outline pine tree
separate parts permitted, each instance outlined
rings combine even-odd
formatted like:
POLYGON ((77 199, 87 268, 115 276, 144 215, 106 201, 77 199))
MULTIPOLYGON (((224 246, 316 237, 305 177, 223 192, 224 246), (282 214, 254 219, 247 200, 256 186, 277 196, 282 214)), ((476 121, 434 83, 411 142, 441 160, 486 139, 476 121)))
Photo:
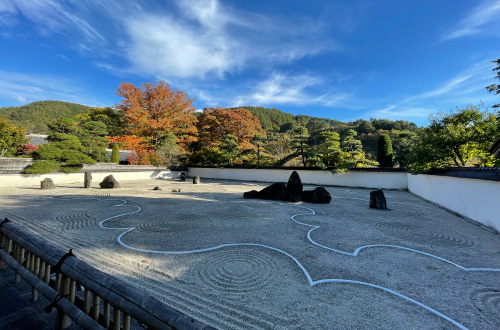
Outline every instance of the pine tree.
POLYGON ((112 152, 111 161, 114 163, 119 164, 119 147, 118 143, 114 143, 112 147, 112 152))

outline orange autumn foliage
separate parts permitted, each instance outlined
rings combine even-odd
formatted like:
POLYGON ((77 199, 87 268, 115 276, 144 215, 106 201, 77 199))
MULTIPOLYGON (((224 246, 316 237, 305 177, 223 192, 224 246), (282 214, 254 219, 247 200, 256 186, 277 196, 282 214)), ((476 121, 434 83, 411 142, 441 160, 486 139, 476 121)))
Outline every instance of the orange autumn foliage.
POLYGON ((145 83, 138 87, 130 83, 122 82, 118 88, 117 95, 121 96, 123 100, 115 106, 121 111, 128 126, 126 130, 129 134, 133 134, 148 139, 152 145, 153 149, 157 149, 163 137, 170 133, 176 136, 181 149, 184 149, 187 144, 196 140, 196 131, 193 100, 189 98, 186 92, 171 89, 169 85, 163 81, 156 83, 145 83))
POLYGON ((136 155, 129 159, 130 164, 133 165, 137 164, 142 165, 150 165, 149 157, 148 157, 151 152, 147 147, 148 143, 145 138, 134 135, 127 135, 123 136, 108 136, 110 144, 117 143, 120 145, 120 149, 131 150, 135 151, 136 155))
POLYGON ((250 111, 243 109, 211 108, 205 108, 202 116, 200 116, 197 124, 199 132, 198 137, 199 144, 203 147, 217 147, 221 142, 223 136, 229 134, 237 137, 238 145, 241 150, 250 149, 255 149, 255 146, 250 142, 257 133, 265 136, 265 132, 262 128, 259 119, 253 115, 250 111))

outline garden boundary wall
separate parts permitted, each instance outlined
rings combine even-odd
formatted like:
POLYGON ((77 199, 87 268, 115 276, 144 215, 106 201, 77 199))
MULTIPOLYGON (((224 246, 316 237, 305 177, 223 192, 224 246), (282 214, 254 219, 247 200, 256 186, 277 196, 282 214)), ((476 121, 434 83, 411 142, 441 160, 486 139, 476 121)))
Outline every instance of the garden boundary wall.
MULTIPOLYGON (((79 173, 71 173, 67 174, 63 173, 39 174, 35 175, 23 174, 0 174, 0 187, 25 186, 36 186, 40 187, 40 182, 46 178, 49 178, 53 180, 55 186, 67 184, 81 183, 83 188, 84 178, 84 172, 79 173)), ((177 178, 180 173, 176 171, 164 170, 159 170, 153 171, 118 172, 108 171, 110 172, 92 172, 92 177, 93 185, 96 185, 100 182, 107 176, 111 174, 118 182, 123 181, 153 179, 168 179, 177 178)))
MULTIPOLYGON (((407 189, 407 176, 406 172, 351 172, 340 174, 336 174, 326 170, 297 170, 303 184, 308 184, 326 186, 339 186, 384 189, 407 189)), ((204 178, 261 182, 287 182, 294 169, 246 169, 224 168, 211 168, 189 167, 189 176, 197 176, 204 178)))
POLYGON ((499 213, 500 205, 500 181, 493 181, 434 175, 414 175, 408 174, 408 190, 416 195, 441 206, 460 215, 471 219, 500 233, 500 217, 499 213))

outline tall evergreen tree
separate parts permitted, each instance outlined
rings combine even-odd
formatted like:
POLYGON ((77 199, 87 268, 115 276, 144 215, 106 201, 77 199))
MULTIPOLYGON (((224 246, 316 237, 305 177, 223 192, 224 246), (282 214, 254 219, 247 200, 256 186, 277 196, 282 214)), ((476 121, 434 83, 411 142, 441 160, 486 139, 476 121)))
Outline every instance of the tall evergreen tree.
POLYGON ((318 152, 322 157, 323 162, 327 167, 340 165, 342 159, 342 155, 340 147, 340 137, 338 133, 330 131, 325 131, 320 133, 319 138, 321 143, 318 148, 318 152))
POLYGON ((393 167, 393 155, 392 142, 390 136, 387 134, 381 134, 378 140, 377 153, 377 160, 379 164, 380 167, 393 167))

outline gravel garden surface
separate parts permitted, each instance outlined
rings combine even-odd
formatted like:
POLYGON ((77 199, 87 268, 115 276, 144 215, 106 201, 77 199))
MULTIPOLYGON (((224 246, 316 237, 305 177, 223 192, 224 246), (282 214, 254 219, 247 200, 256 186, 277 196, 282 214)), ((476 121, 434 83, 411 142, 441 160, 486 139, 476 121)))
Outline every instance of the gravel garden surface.
POLYGON ((137 287, 178 310, 220 329, 500 329, 500 235, 455 215, 406 191, 385 190, 389 210, 369 209, 369 189, 325 187, 333 197, 330 204, 293 203, 243 199, 243 192, 265 188, 265 183, 202 179, 202 184, 169 180, 122 181, 119 189, 83 188, 79 185, 56 185, 55 190, 42 190, 38 187, 0 188, 0 217, 6 217, 63 249, 71 248, 78 258, 137 287))

